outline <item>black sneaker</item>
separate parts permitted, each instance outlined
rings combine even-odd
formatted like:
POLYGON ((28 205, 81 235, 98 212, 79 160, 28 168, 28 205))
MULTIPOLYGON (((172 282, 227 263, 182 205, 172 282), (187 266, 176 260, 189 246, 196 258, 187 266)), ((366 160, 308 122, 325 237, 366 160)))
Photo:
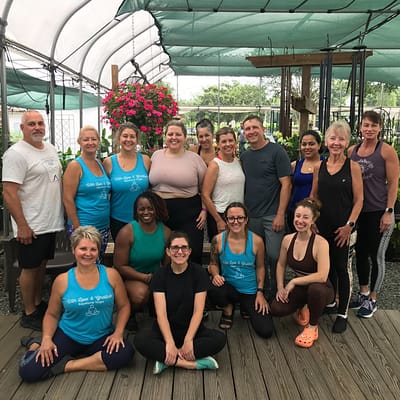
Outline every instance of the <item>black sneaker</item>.
POLYGON ((338 308, 336 302, 333 302, 333 303, 326 305, 323 311, 324 314, 328 314, 329 315, 333 314, 337 314, 338 310, 338 308))
POLYGON ((34 312, 28 315, 26 315, 24 311, 22 314, 22 318, 21 316, 20 324, 22 327, 31 329, 37 331, 41 331, 42 329, 42 318, 37 310, 34 311, 34 312))
POLYGON ((127 323, 126 326, 127 331, 131 333, 136 333, 138 330, 138 325, 135 314, 131 314, 130 318, 129 318, 127 323))
POLYGON ((333 333, 343 333, 347 328, 347 318, 345 318, 341 316, 337 316, 337 317, 333 325, 332 330, 333 333))

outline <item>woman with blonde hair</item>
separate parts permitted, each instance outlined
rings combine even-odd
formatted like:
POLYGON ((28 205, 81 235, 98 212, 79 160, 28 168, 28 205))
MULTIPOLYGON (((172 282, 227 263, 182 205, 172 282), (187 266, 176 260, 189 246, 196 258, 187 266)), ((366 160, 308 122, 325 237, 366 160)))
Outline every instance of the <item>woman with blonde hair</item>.
POLYGON ((91 126, 85 126, 80 130, 78 141, 81 148, 81 154, 77 159, 70 162, 63 176, 63 202, 68 218, 68 223, 67 227, 69 234, 72 234, 73 230, 82 225, 90 225, 96 227, 100 232, 102 236, 102 243, 99 256, 101 260, 107 245, 110 229, 110 203, 109 196, 111 184, 106 172, 100 160, 97 159, 97 153, 100 143, 100 137, 96 129, 91 126))
POLYGON ((67 272, 58 275, 53 284, 48 307, 43 320, 43 334, 41 338, 23 337, 20 342, 28 350, 22 358, 19 367, 19 372, 22 379, 28 382, 34 382, 52 377, 65 372, 82 371, 103 371, 119 369, 127 365, 133 357, 134 351, 132 345, 123 337, 124 329, 130 313, 130 305, 121 277, 117 271, 97 263, 102 238, 97 229, 91 226, 80 226, 73 231, 71 238, 72 250, 77 264, 67 272), (116 310, 115 327, 113 323, 114 306, 116 310))
POLYGON ((347 327, 347 317, 352 285, 351 261, 356 237, 356 223, 363 204, 363 184, 360 166, 346 156, 345 152, 350 142, 350 127, 346 121, 335 121, 328 128, 325 135, 325 143, 329 153, 328 158, 315 167, 314 171, 312 191, 310 197, 319 199, 322 204, 320 217, 317 222, 318 231, 329 243, 330 272, 329 277, 338 295, 337 317, 331 331, 335 333, 343 333, 347 327))

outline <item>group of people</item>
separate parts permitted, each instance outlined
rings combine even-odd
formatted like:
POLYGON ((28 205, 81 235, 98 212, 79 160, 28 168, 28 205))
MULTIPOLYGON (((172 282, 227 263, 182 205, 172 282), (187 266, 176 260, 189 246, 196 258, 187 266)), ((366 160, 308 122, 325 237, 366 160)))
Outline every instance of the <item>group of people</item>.
POLYGON ((250 147, 237 160, 236 135, 230 127, 216 131, 217 155, 213 146, 214 134, 211 122, 203 119, 196 125, 200 145, 191 152, 185 149, 186 129, 182 121, 172 120, 165 128, 165 148, 157 151, 150 158, 137 152, 139 133, 134 124, 121 125, 116 136, 121 151, 101 162, 96 157, 100 139, 94 127, 82 127, 78 140, 81 147, 81 156, 69 164, 63 178, 55 149, 43 140, 45 128, 41 113, 30 111, 23 114, 21 125, 23 140, 11 147, 3 156, 3 196, 13 219, 13 226, 18 245, 18 259, 21 270, 20 284, 25 308, 21 320, 22 326, 41 331, 43 321, 43 340, 26 338, 22 341, 28 350, 20 364, 20 375, 27 380, 39 380, 65 371, 114 369, 126 364, 133 355, 133 347, 122 337, 125 325, 136 331, 135 347, 143 355, 156 361, 154 372, 159 373, 171 366, 193 369, 218 368, 213 356, 225 346, 225 335, 220 331, 206 328, 202 322, 206 296, 222 310, 219 327, 226 330, 233 326, 235 306, 239 304, 242 318, 248 319, 258 335, 268 339, 274 332, 272 317, 293 314, 296 322, 304 328, 294 341, 300 347, 310 347, 318 337, 318 321, 325 309, 338 313, 332 329, 336 334, 346 331, 349 308, 358 308, 358 316, 371 317, 377 308, 376 298, 384 277, 384 255, 393 225, 393 209, 397 194, 399 171, 397 154, 392 147, 378 139, 382 125, 379 114, 369 111, 364 113, 360 129, 364 141, 346 151, 350 142, 350 128, 345 121, 334 121, 324 136, 329 156, 324 160, 320 155, 321 139, 318 133, 306 130, 300 137, 302 159, 291 164, 287 153, 281 146, 266 139, 262 120, 257 116, 248 116, 243 123, 243 132, 250 147), (55 280, 47 310, 41 294, 46 262, 54 252, 55 233, 63 228, 62 197, 68 220, 76 266, 55 280), (147 305, 155 311, 156 319, 151 329, 138 329, 134 313, 147 305), (115 242, 114 271, 101 265, 110 230, 115 242), (351 300, 351 262, 354 245, 356 249, 360 292, 351 300), (203 230, 206 225, 211 244, 209 274, 202 268, 203 230), (115 303, 117 311, 116 325, 112 327, 110 310, 115 303), (286 283, 285 272, 288 265, 296 276, 286 283), (88 316, 92 316, 78 333, 74 331, 88 316))

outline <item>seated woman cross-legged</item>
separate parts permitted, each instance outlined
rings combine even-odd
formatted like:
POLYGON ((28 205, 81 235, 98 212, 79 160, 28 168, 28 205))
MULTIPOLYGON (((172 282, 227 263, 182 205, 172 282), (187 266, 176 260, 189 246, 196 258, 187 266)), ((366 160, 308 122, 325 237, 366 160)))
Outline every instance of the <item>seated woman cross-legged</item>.
POLYGON ((225 219, 227 223, 227 230, 220 233, 213 238, 211 246, 209 272, 211 274, 213 287, 208 293, 210 301, 223 309, 219 327, 223 329, 230 329, 233 322, 234 305, 240 301, 241 314, 243 318, 249 319, 256 333, 263 338, 270 338, 273 332, 273 323, 268 303, 264 296, 265 267, 264 262, 264 243, 260 237, 247 229, 248 215, 245 206, 239 202, 232 202, 225 211, 225 219))
POLYGON ((149 329, 143 329, 137 333, 134 340, 135 348, 145 357, 156 361, 153 371, 157 375, 170 366, 174 366, 189 369, 218 369, 218 362, 211 356, 222 350, 226 342, 226 337, 222 332, 206 328, 202 322, 207 290, 210 285, 207 273, 202 267, 189 261, 191 250, 188 235, 182 232, 173 231, 168 239, 166 251, 171 260, 170 264, 159 269, 154 275, 150 285, 154 298, 154 302, 157 319, 149 329))
POLYGON ((122 368, 130 362, 134 353, 133 346, 123 338, 124 328, 130 313, 130 304, 121 277, 117 271, 96 263, 103 238, 96 228, 89 226, 80 226, 73 231, 71 238, 73 251, 76 261, 76 266, 65 273, 60 274, 54 281, 48 307, 43 320, 43 336, 39 338, 24 336, 20 343, 29 350, 22 357, 19 367, 19 374, 24 381, 35 382, 66 372, 79 371, 104 371, 122 368), (115 329, 112 323, 114 304, 117 311, 115 329))
POLYGON ((320 235, 313 233, 312 227, 319 215, 319 201, 307 198, 297 203, 294 212, 294 225, 296 232, 285 236, 282 242, 276 273, 278 290, 276 296, 271 305, 271 315, 280 317, 292 314, 299 325, 304 326, 304 330, 296 337, 295 344, 301 347, 311 347, 318 338, 318 321, 326 305, 333 301, 334 295, 334 289, 328 278, 329 270, 329 246, 327 241, 320 235), (297 275, 284 286, 284 279, 287 264, 297 275))

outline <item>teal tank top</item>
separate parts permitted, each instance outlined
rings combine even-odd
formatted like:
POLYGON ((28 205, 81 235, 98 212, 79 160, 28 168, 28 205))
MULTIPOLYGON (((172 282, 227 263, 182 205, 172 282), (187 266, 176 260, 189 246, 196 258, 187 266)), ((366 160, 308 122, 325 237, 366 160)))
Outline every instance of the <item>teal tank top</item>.
POLYGON ((143 157, 141 153, 137 153, 137 162, 135 168, 130 171, 124 171, 120 166, 117 159, 117 155, 111 155, 112 169, 110 176, 111 184, 111 217, 122 222, 129 223, 133 218, 133 208, 137 197, 142 193, 148 189, 149 185, 148 171, 146 169, 143 161, 143 157))
POLYGON ((225 241, 226 230, 222 234, 222 248, 219 254, 221 269, 221 274, 225 279, 225 281, 233 286, 239 293, 246 294, 255 294, 257 289, 256 268, 256 258, 253 252, 253 233, 249 230, 247 244, 244 253, 238 254, 232 253, 227 240, 225 244, 225 241))
POLYGON ((110 203, 109 194, 111 187, 110 181, 101 163, 97 161, 103 173, 101 176, 94 175, 86 165, 82 158, 79 156, 76 160, 80 164, 82 171, 82 176, 79 183, 75 197, 75 204, 78 216, 81 226, 90 225, 96 227, 99 231, 109 227, 110 209, 110 203))
POLYGON ((114 328, 112 322, 112 318, 114 303, 114 291, 109 282, 105 266, 99 264, 98 267, 100 277, 98 284, 95 288, 87 290, 82 288, 76 280, 76 268, 71 268, 68 272, 68 285, 66 290, 62 297, 62 303, 64 310, 59 323, 59 328, 68 336, 79 343, 87 345, 92 343, 98 339, 113 332, 114 328))
POLYGON ((165 241, 163 224, 158 221, 156 231, 151 234, 144 232, 137 221, 132 221, 131 223, 134 235, 134 242, 131 248, 129 256, 129 265, 135 268, 136 271, 143 273, 153 273, 158 270, 165 253, 165 241))

